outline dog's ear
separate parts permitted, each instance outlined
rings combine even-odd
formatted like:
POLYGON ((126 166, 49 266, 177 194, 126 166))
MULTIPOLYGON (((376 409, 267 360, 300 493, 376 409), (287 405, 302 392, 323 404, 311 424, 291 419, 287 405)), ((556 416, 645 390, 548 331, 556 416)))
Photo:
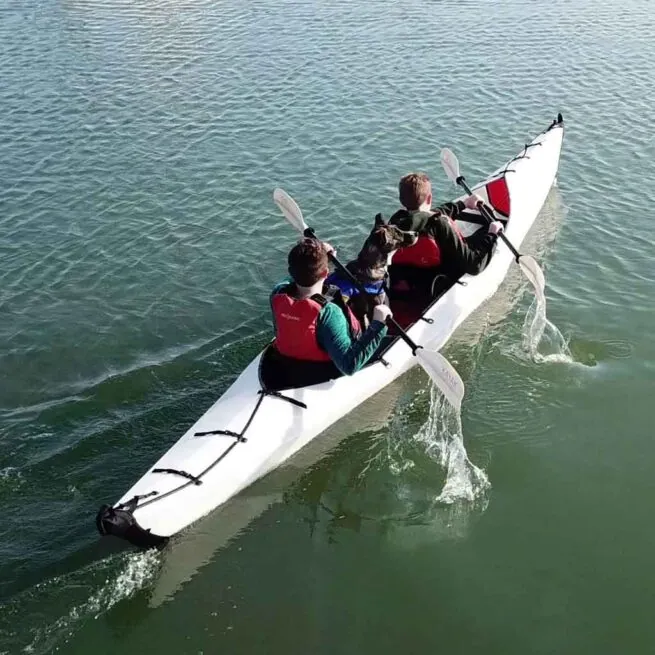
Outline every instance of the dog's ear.
POLYGON ((393 238, 391 226, 387 226, 384 222, 381 227, 386 229, 378 229, 376 233, 378 237, 380 246, 384 250, 382 251, 387 251, 394 246, 395 242, 393 238))
POLYGON ((387 224, 383 217, 381 213, 377 213, 375 217, 374 221, 374 227, 379 227, 384 226, 387 224))

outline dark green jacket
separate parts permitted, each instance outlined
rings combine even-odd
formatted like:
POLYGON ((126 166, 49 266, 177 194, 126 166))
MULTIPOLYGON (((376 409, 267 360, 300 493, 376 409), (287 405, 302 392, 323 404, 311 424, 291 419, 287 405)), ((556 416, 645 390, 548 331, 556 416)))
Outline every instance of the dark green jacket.
POLYGON ((452 221, 459 219, 465 208, 462 201, 455 203, 445 203, 432 212, 410 212, 405 209, 398 210, 388 221, 403 230, 417 232, 422 235, 428 235, 433 237, 439 246, 441 254, 441 260, 440 271, 454 279, 458 278, 464 274, 477 275, 486 265, 498 237, 487 233, 486 228, 482 228, 469 237, 462 239, 453 227, 452 221))

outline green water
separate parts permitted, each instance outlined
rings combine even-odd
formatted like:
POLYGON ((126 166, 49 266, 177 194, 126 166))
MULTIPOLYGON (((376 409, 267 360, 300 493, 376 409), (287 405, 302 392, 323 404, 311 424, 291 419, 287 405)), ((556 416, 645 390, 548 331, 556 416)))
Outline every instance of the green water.
POLYGON ((387 1, 134 2, 3 0, 0 17, 0 653, 399 653, 649 653, 655 649, 652 609, 653 499, 653 263, 655 18, 648 0, 387 1), (341 422, 298 459, 199 524, 162 553, 139 553, 98 539, 93 522, 99 504, 116 500, 230 383, 268 339, 267 291, 284 271, 284 256, 295 238, 270 201, 273 187, 281 185, 298 200, 313 224, 344 253, 353 254, 376 211, 393 211, 398 176, 417 167, 431 172, 439 198, 453 193, 437 164, 440 146, 454 147, 470 181, 503 163, 559 112, 568 121, 558 183, 527 246, 546 268, 549 317, 569 339, 572 361, 534 360, 521 345, 530 296, 515 272, 493 301, 456 334, 446 350, 468 385, 462 418, 469 458, 485 471, 492 486, 473 503, 435 504, 447 475, 419 434, 434 409, 423 373, 414 371, 341 422))

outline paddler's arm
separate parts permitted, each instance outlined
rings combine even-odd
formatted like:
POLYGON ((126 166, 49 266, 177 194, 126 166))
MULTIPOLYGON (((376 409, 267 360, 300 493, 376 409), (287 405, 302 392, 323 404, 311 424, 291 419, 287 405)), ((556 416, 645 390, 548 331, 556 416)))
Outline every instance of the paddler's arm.
POLYGON ((462 219, 462 213, 466 211, 475 209, 477 203, 484 200, 483 198, 477 194, 473 194, 464 200, 465 201, 460 200, 453 202, 445 202, 433 211, 447 215, 453 221, 462 219))
POLYGON ((447 202, 441 205, 433 211, 438 212, 445 214, 451 218, 451 220, 459 220, 461 214, 466 208, 466 204, 460 200, 455 202, 447 202))
POLYGON ((321 310, 317 325, 317 339, 322 348, 326 351, 337 368, 345 375, 352 375, 365 365, 380 345, 387 332, 387 326, 379 321, 373 321, 365 332, 356 340, 351 339, 348 323, 341 309, 335 303, 329 303, 321 310))

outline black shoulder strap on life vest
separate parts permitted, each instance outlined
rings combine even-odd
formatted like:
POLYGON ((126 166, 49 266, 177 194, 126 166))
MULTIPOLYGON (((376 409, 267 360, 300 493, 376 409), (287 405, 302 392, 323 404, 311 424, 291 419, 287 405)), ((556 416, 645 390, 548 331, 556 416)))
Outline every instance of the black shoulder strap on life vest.
POLYGON ((332 302, 340 308, 346 318, 352 338, 356 336, 353 331, 351 322, 349 318, 351 311, 348 306, 339 287, 331 284, 325 286, 323 290, 323 294, 316 294, 311 298, 313 299, 324 307, 328 302, 332 302))
POLYGON ((316 302, 322 306, 320 307, 325 307, 330 300, 323 295, 321 294, 315 294, 310 297, 310 298, 316 302))
POLYGON ((344 299, 343 294, 340 287, 333 284, 329 284, 324 287, 323 291, 323 295, 324 299, 328 302, 333 302, 343 308, 344 308, 346 304, 346 300, 344 299))

